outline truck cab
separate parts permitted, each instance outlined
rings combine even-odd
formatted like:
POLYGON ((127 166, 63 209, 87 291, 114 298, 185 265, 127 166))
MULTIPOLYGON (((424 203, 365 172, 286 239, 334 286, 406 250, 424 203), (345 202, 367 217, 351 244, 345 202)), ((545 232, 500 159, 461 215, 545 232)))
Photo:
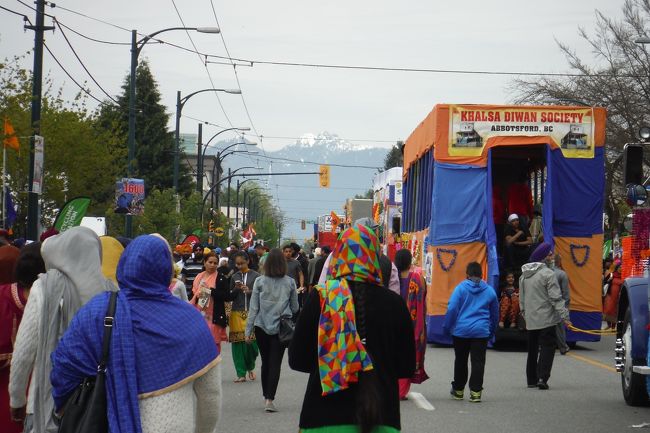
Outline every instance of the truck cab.
MULTIPOLYGON (((648 364, 648 345, 650 317, 649 311, 650 299, 650 279, 648 275, 648 265, 642 257, 649 251, 626 251, 624 247, 623 261, 628 260, 634 268, 633 274, 642 275, 626 278, 622 284, 618 302, 615 353, 615 366, 617 371, 621 373, 622 392, 626 403, 633 406, 649 405, 650 401, 648 390, 648 378, 650 371, 648 364)), ((644 143, 629 143, 625 145, 623 154, 624 184, 627 190, 627 201, 637 214, 650 214, 650 209, 646 206, 647 196, 644 180, 643 160, 644 143)), ((649 227, 644 227, 642 223, 633 224, 631 232, 637 238, 636 249, 643 248, 638 245, 645 242, 645 248, 650 248, 648 240, 649 227)), ((646 143, 650 138, 650 129, 642 130, 639 134, 646 143)), ((644 218, 634 218, 635 222, 644 218)))

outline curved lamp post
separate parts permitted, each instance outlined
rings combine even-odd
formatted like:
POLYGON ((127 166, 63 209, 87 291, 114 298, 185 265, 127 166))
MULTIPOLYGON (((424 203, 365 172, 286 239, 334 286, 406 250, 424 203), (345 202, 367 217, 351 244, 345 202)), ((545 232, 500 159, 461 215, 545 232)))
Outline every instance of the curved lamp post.
MULTIPOLYGON (((151 39, 160 34, 165 32, 179 30, 191 30, 203 33, 218 34, 221 30, 217 27, 171 27, 156 31, 138 40, 137 30, 131 30, 131 58, 130 71, 129 94, 128 140, 128 146, 127 177, 131 178, 133 174, 133 160, 135 156, 135 119, 136 115, 135 110, 136 88, 136 71, 139 54, 143 48, 151 39)), ((127 214, 125 231, 128 238, 132 237, 132 216, 127 214)))
MULTIPOLYGON (((173 175, 173 186, 176 193, 178 193, 178 184, 180 151, 179 147, 180 139, 180 122, 183 108, 186 102, 192 97, 198 94, 206 92, 222 92, 232 94, 241 94, 241 90, 237 89, 221 89, 209 88, 193 92, 181 99, 181 92, 177 91, 176 111, 175 136, 174 170, 173 175)), ((245 130, 251 130, 249 128, 245 130)))

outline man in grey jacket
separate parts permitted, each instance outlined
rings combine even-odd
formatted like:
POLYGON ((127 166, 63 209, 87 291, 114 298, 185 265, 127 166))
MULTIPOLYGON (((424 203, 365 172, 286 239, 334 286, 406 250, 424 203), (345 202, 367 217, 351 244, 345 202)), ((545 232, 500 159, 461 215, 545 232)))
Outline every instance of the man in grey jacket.
MULTIPOLYGON (((569 282, 568 277, 562 266, 561 255, 556 254, 552 263, 552 267, 558 282, 562 295, 562 297, 565 303, 565 308, 569 311, 570 295, 569 282)), ((566 342, 566 332, 564 323, 559 323, 556 325, 557 345, 561 354, 565 355, 570 349, 566 342)))
POLYGON ((529 262, 522 266, 522 275, 519 282, 521 312, 525 318, 528 335, 528 354, 526 372, 528 387, 545 390, 549 388, 547 381, 550 377, 557 342, 556 331, 556 324, 563 322, 570 326, 569 314, 554 272, 548 267, 546 263, 553 260, 554 255, 552 245, 544 242, 537 247, 531 256, 529 262))

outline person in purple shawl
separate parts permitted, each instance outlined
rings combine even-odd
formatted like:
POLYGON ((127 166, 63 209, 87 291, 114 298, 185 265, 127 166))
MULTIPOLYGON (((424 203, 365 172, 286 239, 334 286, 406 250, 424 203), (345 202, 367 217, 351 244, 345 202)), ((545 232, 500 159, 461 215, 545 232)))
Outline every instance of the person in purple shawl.
MULTIPOLYGON (((117 270, 119 289, 107 370, 107 392, 109 431, 113 433, 139 433, 143 431, 170 432, 192 431, 199 432, 211 432, 215 429, 221 406, 221 381, 220 356, 205 321, 199 312, 190 305, 174 297, 168 289, 172 275, 171 252, 163 240, 153 236, 140 236, 131 242, 121 256, 117 270)), ((110 294, 106 293, 97 296, 80 309, 53 353, 51 379, 56 412, 62 410, 68 398, 84 377, 95 375, 101 355, 104 319, 110 294)))

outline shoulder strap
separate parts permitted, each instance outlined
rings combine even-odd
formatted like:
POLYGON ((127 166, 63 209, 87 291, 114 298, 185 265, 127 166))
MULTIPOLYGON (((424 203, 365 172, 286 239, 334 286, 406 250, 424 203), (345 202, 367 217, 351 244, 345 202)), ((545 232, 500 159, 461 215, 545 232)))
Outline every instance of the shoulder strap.
POLYGON ((104 319, 104 327, 102 351, 102 357, 99 365, 98 366, 98 372, 104 372, 108 361, 110 342, 112 333, 112 329, 114 322, 114 318, 116 307, 117 296, 117 292, 111 292, 109 299, 109 302, 105 318, 104 319))

